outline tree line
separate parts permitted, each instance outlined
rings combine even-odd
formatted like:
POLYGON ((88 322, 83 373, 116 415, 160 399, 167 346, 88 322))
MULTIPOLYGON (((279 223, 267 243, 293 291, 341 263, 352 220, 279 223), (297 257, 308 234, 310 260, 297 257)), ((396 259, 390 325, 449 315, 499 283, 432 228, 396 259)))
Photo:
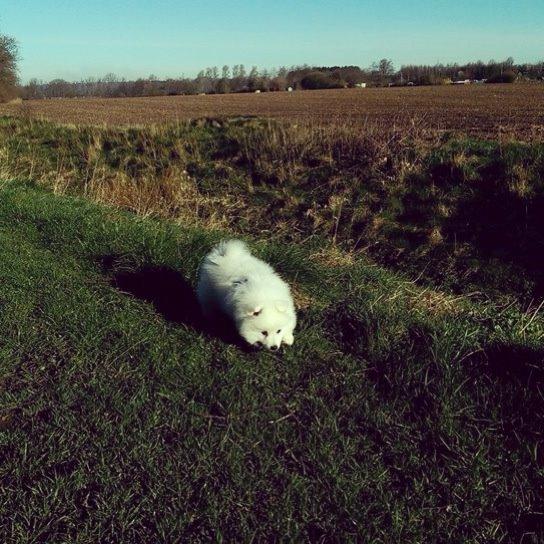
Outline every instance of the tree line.
POLYGON ((73 83, 62 79, 56 79, 46 82, 33 79, 21 88, 21 97, 30 99, 66 97, 124 97, 239 93, 260 91, 265 92, 283 91, 289 89, 331 88, 352 86, 365 80, 366 72, 355 66, 320 68, 306 66, 284 67, 260 70, 255 66, 248 70, 242 63, 231 67, 226 65, 221 68, 211 67, 201 70, 195 78, 184 77, 165 79, 160 79, 153 75, 135 80, 128 81, 111 73, 99 78, 90 77, 73 83))
POLYGON ((544 80, 544 62, 517 64, 510 58, 503 61, 475 62, 463 64, 405 65, 396 70, 390 60, 383 59, 366 68, 355 66, 316 67, 307 65, 259 70, 255 65, 248 71, 242 63, 232 66, 210 67, 200 71, 195 78, 182 77, 167 79, 160 79, 154 76, 128 81, 111 73, 101 78, 89 78, 76 82, 69 82, 62 79, 56 79, 46 82, 33 79, 20 88, 21 97, 28 99, 67 97, 124 97, 235 93, 250 92, 267 92, 303 89, 347 88, 363 84, 370 86, 437 85, 458 81, 473 80, 492 82, 512 82, 516 80, 544 80))
POLYGON ((410 65, 405 65, 396 73, 393 81, 397 84, 407 84, 411 82, 416 85, 434 85, 451 83, 457 81, 484 81, 490 83, 511 83, 517 80, 544 80, 544 62, 516 64, 514 58, 510 57, 503 61, 492 60, 486 63, 481 61, 462 64, 410 65))
POLYGON ((99 78, 90 77, 77 82, 70 82, 63 79, 54 79, 48 82, 32 79, 26 85, 18 85, 17 70, 18 51, 16 40, 0 34, 0 102, 19 96, 25 99, 72 97, 125 97, 236 93, 247 92, 267 92, 303 89, 320 89, 353 87, 363 84, 370 86, 415 85, 434 85, 451 83, 457 81, 474 80, 492 82, 512 82, 516 80, 544 80, 544 62, 516 64, 511 57, 503 61, 473 62, 464 64, 404 65, 397 70, 390 59, 381 59, 365 69, 358 66, 312 66, 306 65, 268 69, 260 69, 255 66, 248 69, 242 64, 209 67, 200 71, 195 78, 185 77, 162 79, 152 75, 134 80, 127 80, 111 73, 99 78))

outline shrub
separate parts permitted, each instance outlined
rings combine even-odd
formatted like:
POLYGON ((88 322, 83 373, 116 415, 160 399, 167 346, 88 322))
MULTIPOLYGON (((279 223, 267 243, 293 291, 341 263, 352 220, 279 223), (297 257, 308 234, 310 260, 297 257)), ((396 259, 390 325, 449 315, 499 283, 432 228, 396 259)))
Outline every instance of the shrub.
POLYGON ((345 87, 345 82, 341 81, 343 80, 334 79, 327 75, 321 72, 313 72, 305 76, 301 81, 301 85, 303 89, 310 90, 320 89, 341 88, 345 87))
POLYGON ((513 70, 508 70, 501 73, 497 73, 493 75, 487 79, 487 83, 513 83, 517 79, 517 75, 513 70))

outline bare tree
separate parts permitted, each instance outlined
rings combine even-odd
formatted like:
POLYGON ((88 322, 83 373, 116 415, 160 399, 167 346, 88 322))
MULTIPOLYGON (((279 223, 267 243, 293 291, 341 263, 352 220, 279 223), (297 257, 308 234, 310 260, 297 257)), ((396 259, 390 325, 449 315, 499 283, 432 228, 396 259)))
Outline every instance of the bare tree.
POLYGON ((24 88, 23 91, 23 98, 28 99, 38 99, 44 97, 43 90, 42 88, 44 84, 37 79, 33 77, 24 88))
POLYGON ((259 72, 257 66, 253 66, 248 76, 248 80, 247 84, 250 91, 254 91, 258 89, 259 87, 259 72))
POLYGON ((372 65, 372 69, 377 78, 380 85, 384 85, 390 82, 395 73, 394 67, 392 61, 384 58, 377 62, 372 65))

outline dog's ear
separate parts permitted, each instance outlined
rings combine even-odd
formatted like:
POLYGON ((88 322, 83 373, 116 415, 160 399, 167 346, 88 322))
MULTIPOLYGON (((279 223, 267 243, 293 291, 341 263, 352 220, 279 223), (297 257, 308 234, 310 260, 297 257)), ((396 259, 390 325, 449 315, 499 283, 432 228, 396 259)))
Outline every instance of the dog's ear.
POLYGON ((285 313, 287 310, 288 309, 288 305, 286 301, 282 300, 277 300, 275 303, 275 307, 278 312, 285 313))
POLYGON ((246 314, 248 317, 253 316, 257 316, 261 313, 262 309, 262 307, 261 306, 257 306, 253 308, 248 310, 246 314))

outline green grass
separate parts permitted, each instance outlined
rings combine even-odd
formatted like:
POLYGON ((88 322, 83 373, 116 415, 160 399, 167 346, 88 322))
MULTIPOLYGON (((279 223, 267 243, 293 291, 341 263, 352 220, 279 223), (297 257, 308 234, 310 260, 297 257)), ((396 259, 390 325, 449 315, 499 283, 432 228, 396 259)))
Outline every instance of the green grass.
POLYGON ((349 264, 328 265, 316 240, 297 245, 248 239, 257 254, 269 260, 297 290, 299 300, 305 300, 295 345, 281 354, 249 353, 206 332, 190 319, 191 298, 198 262, 222 233, 134 216, 76 198, 55 196, 26 183, 4 183, 0 190, 0 395, 0 540, 4 542, 237 542, 266 541, 463 542, 518 541, 543 535, 544 319, 537 309, 453 297, 421 287, 360 257, 349 264))

